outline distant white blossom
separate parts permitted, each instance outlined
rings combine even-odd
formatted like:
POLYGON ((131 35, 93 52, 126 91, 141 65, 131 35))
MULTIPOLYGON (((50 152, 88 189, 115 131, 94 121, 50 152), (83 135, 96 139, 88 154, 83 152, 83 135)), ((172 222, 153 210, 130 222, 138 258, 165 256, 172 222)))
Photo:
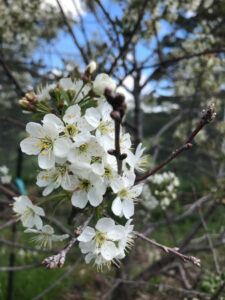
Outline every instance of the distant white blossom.
POLYGON ((54 233, 54 229, 49 225, 45 225, 39 230, 30 228, 25 230, 25 233, 33 233, 37 235, 31 239, 34 241, 40 249, 41 248, 52 248, 52 242, 54 242, 63 241, 63 240, 68 238, 70 236, 67 234, 59 235, 55 235, 54 233))
POLYGON ((125 258, 125 251, 132 246, 133 242, 133 225, 129 224, 133 221, 132 220, 128 220, 125 226, 119 225, 115 225, 114 219, 106 218, 101 218, 97 223, 94 229, 88 226, 84 230, 78 238, 80 242, 79 245, 82 253, 86 254, 85 259, 86 263, 90 263, 91 260, 94 260, 94 264, 96 264, 98 268, 102 268, 103 265, 110 267, 111 263, 118 265, 119 263, 119 259, 125 258))
POLYGON ((98 75, 97 75, 93 83, 93 88, 94 92, 98 95, 103 95, 105 91, 106 87, 107 88, 113 91, 116 89, 116 84, 114 80, 110 78, 107 74, 103 73, 102 73, 98 75))
POLYGON ((42 221, 41 216, 44 216, 45 214, 43 209, 33 204, 29 198, 25 195, 21 195, 21 196, 12 198, 15 200, 15 201, 13 205, 13 211, 18 214, 19 218, 22 222, 23 226, 26 227, 30 228, 35 227, 38 229, 42 229, 42 221))

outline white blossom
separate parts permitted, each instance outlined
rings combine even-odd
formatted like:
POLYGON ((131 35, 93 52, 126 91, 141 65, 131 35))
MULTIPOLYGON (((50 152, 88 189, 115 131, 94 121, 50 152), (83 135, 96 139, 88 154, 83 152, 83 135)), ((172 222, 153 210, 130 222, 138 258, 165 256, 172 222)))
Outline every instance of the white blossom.
POLYGON ((9 184, 11 181, 12 180, 12 176, 8 174, 9 172, 9 170, 7 166, 1 166, 0 169, 0 179, 3 185, 4 184, 9 184))
POLYGON ((40 101, 45 101, 50 99, 51 98, 49 93, 52 88, 53 90, 56 86, 56 84, 49 84, 51 85, 47 85, 44 87, 39 86, 37 89, 37 91, 35 95, 39 102, 40 101))
POLYGON ((79 245, 82 253, 86 254, 85 259, 86 263, 90 263, 90 261, 94 259, 94 263, 100 268, 102 268, 102 265, 106 265, 110 268, 111 263, 118 265, 120 259, 124 258, 126 249, 132 247, 133 241, 133 225, 130 224, 132 220, 128 220, 125 226, 119 225, 115 225, 115 221, 110 218, 101 218, 97 223, 94 229, 88 226, 84 230, 78 238, 80 242, 79 245))
POLYGON ((114 146, 114 138, 115 132, 114 127, 114 123, 109 113, 113 110, 112 109, 109 104, 105 102, 103 105, 101 105, 97 108, 92 107, 88 109, 87 110, 85 114, 85 118, 90 125, 95 129, 96 129, 96 133, 95 134, 98 141, 105 150, 106 151, 110 149, 114 146))
POLYGON ((85 72, 85 73, 88 72, 90 74, 92 74, 96 71, 97 65, 95 61, 91 61, 87 66, 85 72))
POLYGON ((116 193, 116 197, 113 201, 112 206, 112 210, 115 215, 120 216, 125 216, 128 220, 134 213, 134 202, 141 193, 143 188, 143 184, 133 185, 133 182, 129 182, 126 178, 122 177, 113 185, 112 186, 113 192, 116 193))
MULTIPOLYGON (((43 126, 37 123, 29 122, 26 126, 26 131, 31 135, 20 142, 20 146, 22 151, 29 155, 38 155, 38 163, 41 168, 46 169, 52 168, 55 164, 55 160, 56 156, 61 157, 65 157, 70 150, 72 143, 70 139, 66 137, 60 137, 58 128, 55 124, 55 122, 49 121, 45 121, 43 126)), ((44 116, 48 118, 48 115, 44 116)))
POLYGON ((37 236, 32 238, 32 241, 36 243, 39 248, 52 248, 52 242, 54 242, 63 241, 63 240, 68 238, 70 236, 67 234, 59 235, 55 235, 54 233, 54 229, 49 225, 45 225, 39 230, 30 228, 25 230, 25 233, 33 233, 37 235, 37 236))
POLYGON ((145 170, 145 168, 148 162, 147 156, 142 156, 145 149, 146 148, 142 148, 142 143, 140 143, 137 147, 134 155, 131 151, 127 150, 127 157, 125 162, 127 162, 130 166, 132 169, 136 169, 139 172, 144 172, 145 170))
POLYGON ((38 230, 42 228, 42 223, 41 216, 44 216, 45 214, 43 209, 33 204, 29 198, 25 195, 21 195, 21 196, 12 198, 15 200, 15 201, 13 205, 13 211, 18 214, 19 218, 22 222, 23 226, 26 227, 31 228, 35 226, 38 230))
POLYGON ((103 194, 104 196, 106 190, 106 186, 99 176, 93 173, 89 172, 85 173, 83 171, 82 176, 78 176, 75 183, 75 191, 73 192, 71 200, 73 205, 82 209, 86 206, 88 202, 93 206, 95 207, 99 205, 103 200, 103 194))
POLYGON ((36 182, 39 187, 45 187, 45 188, 42 193, 43 197, 48 195, 55 189, 56 189, 61 186, 63 189, 72 191, 75 187, 74 180, 74 175, 70 174, 71 173, 70 166, 67 162, 63 164, 58 164, 53 168, 46 170, 40 172, 37 177, 37 182, 36 182))
POLYGON ((97 75, 93 83, 93 88, 94 92, 98 95, 103 95, 105 91, 106 87, 107 88, 113 91, 116 89, 116 84, 114 80, 110 78, 107 74, 103 73, 102 73, 98 75, 97 75))

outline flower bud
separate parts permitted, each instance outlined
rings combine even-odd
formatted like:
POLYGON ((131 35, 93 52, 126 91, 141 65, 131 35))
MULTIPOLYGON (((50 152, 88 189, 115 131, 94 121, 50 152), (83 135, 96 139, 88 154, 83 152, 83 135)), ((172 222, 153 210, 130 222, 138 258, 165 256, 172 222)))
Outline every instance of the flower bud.
POLYGON ((116 88, 116 84, 114 80, 110 78, 107 74, 103 73, 99 74, 99 76, 98 74, 93 83, 93 88, 94 92, 98 95, 103 95, 105 91, 105 89, 111 89, 109 90, 114 91, 116 88))
POLYGON ((27 93, 26 92, 25 97, 29 102, 34 103, 38 102, 38 101, 34 93, 35 92, 29 92, 31 93, 27 93))
POLYGON ((27 98, 22 98, 24 99, 19 100, 19 104, 21 107, 22 108, 25 110, 30 111, 35 111, 35 106, 31 104, 28 100, 25 99, 27 98))
POLYGON ((89 76, 91 75, 96 71, 97 65, 95 61, 91 61, 86 68, 85 73, 88 77, 89 76))

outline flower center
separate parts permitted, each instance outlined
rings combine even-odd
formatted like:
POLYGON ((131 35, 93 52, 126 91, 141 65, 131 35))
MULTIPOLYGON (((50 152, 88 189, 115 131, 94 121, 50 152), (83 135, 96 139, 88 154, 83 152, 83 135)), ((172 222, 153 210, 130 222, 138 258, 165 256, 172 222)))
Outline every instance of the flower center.
POLYGON ((126 198, 128 195, 128 190, 125 188, 124 188, 118 192, 118 196, 122 199, 126 198))
POLYGON ((107 121, 101 121, 98 127, 99 132, 100 130, 101 135, 102 135, 106 134, 109 130, 108 126, 109 124, 109 122, 107 121))
POLYGON ((96 231, 95 238, 96 243, 101 246, 105 241, 106 239, 106 234, 99 231, 96 231))
POLYGON ((45 155, 46 153, 46 151, 51 151, 53 148, 54 139, 46 135, 45 137, 38 140, 37 143, 37 149, 38 147, 39 151, 42 151, 42 154, 45 155))
POLYGON ((88 144, 86 143, 82 145, 79 147, 79 152, 81 153, 86 152, 88 148, 88 144))
POLYGON ((70 137, 74 137, 78 132, 78 131, 77 127, 73 124, 68 124, 65 129, 65 132, 66 136, 70 137))
POLYGON ((102 163, 102 157, 98 157, 92 156, 91 159, 91 164, 96 163, 102 163))
POLYGON ((89 191, 87 190, 89 190, 91 186, 91 182, 89 180, 83 179, 79 179, 80 181, 80 185, 79 186, 81 190, 89 191))
POLYGON ((103 169, 105 169, 104 177, 109 178, 113 178, 113 176, 112 169, 109 167, 107 166, 103 169))
POLYGON ((28 220, 26 219, 33 218, 35 215, 35 213, 32 208, 28 207, 27 207, 22 216, 23 218, 23 220, 28 220))

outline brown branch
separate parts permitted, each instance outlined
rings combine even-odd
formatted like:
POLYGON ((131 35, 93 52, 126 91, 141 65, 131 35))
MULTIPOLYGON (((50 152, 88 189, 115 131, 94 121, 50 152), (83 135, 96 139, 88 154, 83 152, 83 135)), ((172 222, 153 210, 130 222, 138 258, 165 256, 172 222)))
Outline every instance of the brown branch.
POLYGON ((113 110, 111 113, 111 116, 115 123, 115 150, 113 149, 108 150, 108 154, 115 156, 115 157, 117 161, 118 175, 122 174, 122 160, 123 160, 127 157, 126 153, 121 154, 120 145, 120 129, 123 117, 124 117, 126 108, 125 99, 124 95, 119 93, 113 93, 110 89, 106 89, 105 91, 105 95, 108 103, 112 106, 113 110))
POLYGON ((157 172, 184 151, 190 149, 192 146, 191 142, 195 137, 202 129, 203 127, 209 123, 214 119, 216 115, 215 110, 215 105, 211 104, 208 108, 207 110, 203 110, 202 113, 202 117, 200 122, 197 127, 191 134, 183 145, 179 148, 173 151, 169 158, 163 162, 158 166, 151 171, 142 176, 143 177, 136 178, 135 183, 137 183, 146 179, 151 176, 157 172))
POLYGON ((9 117, 4 116, 0 116, 0 120, 4 122, 7 122, 14 125, 19 127, 23 129, 25 129, 25 124, 24 124, 21 122, 9 117))
POLYGON ((137 232, 135 232, 135 235, 152 244, 160 248, 167 253, 171 253, 175 255, 184 261, 184 262, 189 261, 195 265, 199 267, 200 267, 200 259, 196 258, 197 257, 183 255, 183 254, 179 252, 179 248, 171 248, 158 243, 148 238, 142 234, 137 232))
POLYGON ((116 36, 116 40, 118 44, 119 47, 120 45, 120 39, 119 41, 118 33, 115 22, 112 19, 109 14, 106 10, 102 4, 99 0, 96 0, 94 1, 98 4, 106 18, 111 25, 113 29, 116 36))
POLYGON ((53 283, 50 286, 45 289, 39 294, 32 299, 33 300, 37 300, 41 298, 49 292, 61 282, 70 275, 79 264, 81 260, 81 256, 70 268, 67 272, 66 272, 53 283))
POLYGON ((141 280, 134 280, 118 279, 114 279, 113 283, 110 286, 106 293, 102 295, 100 299, 103 300, 109 299, 108 298, 120 283, 122 283, 130 285, 135 285, 133 286, 140 285, 146 285, 150 287, 154 287, 159 289, 160 290, 170 290, 190 295, 190 294, 203 297, 205 296, 209 296, 209 294, 193 290, 189 289, 180 288, 173 286, 161 284, 158 284, 147 281, 141 280))
POLYGON ((12 272, 17 271, 21 271, 33 269, 41 266, 41 263, 36 263, 32 264, 24 266, 7 267, 0 267, 0 272, 3 271, 8 271, 6 272, 10 271, 12 272))
MULTIPOLYGON (((141 68, 142 70, 144 69, 153 68, 160 67, 158 68, 165 67, 166 67, 179 62, 186 59, 190 59, 196 57, 198 57, 204 55, 216 53, 224 53, 225 51, 225 49, 224 48, 220 48, 218 49, 210 49, 197 53, 188 54, 174 58, 173 58, 166 60, 150 65, 144 66, 142 64, 141 68)), ((152 74, 148 76, 148 77, 142 85, 141 87, 144 88, 151 78, 151 76, 152 74)), ((132 71, 133 73, 133 70, 132 71)))
POLYGON ((18 244, 18 243, 6 240, 0 239, 0 244, 10 247, 21 249, 37 252, 44 253, 49 253, 56 252, 57 253, 56 249, 55 251, 53 249, 53 251, 49 249, 44 249, 36 248, 24 245, 18 244))
POLYGON ((87 56, 86 55, 86 54, 83 49, 80 45, 76 37, 70 24, 62 7, 59 0, 56 0, 59 7, 64 21, 66 26, 67 26, 68 30, 71 35, 76 46, 78 48, 85 63, 86 64, 90 63, 89 62, 89 60, 87 56))
POLYGON ((143 4, 142 5, 141 11, 139 12, 139 16, 137 21, 134 26, 132 31, 130 32, 129 36, 126 41, 124 45, 120 50, 119 54, 115 59, 113 63, 107 73, 110 74, 116 66, 119 60, 124 54, 127 50, 127 49, 140 25, 144 15, 146 6, 147 6, 148 0, 144 0, 143 4))
POLYGON ((57 267, 57 266, 61 268, 62 268, 65 262, 67 253, 68 253, 71 248, 75 243, 77 240, 77 236, 75 237, 73 237, 67 245, 60 251, 56 254, 47 258, 45 258, 42 262, 42 264, 46 266, 49 269, 53 269, 57 267))
POLYGON ((0 53, 0 62, 5 72, 8 77, 16 87, 21 96, 25 95, 24 94, 24 93, 23 89, 20 84, 11 71, 3 58, 3 56, 1 52, 0 53))
MULTIPOLYGON (((0 230, 2 230, 10 226, 15 222, 18 221, 16 219, 12 219, 7 222, 1 225, 0 226, 0 230)), ((1 239, 0 242, 1 244, 1 239)))
POLYGON ((200 207, 199 206, 199 211, 200 219, 202 223, 202 225, 206 233, 207 238, 209 246, 211 250, 215 266, 216 272, 219 276, 220 272, 220 268, 218 262, 218 261, 215 250, 213 246, 213 244, 208 231, 207 225, 202 214, 200 207))
POLYGON ((51 269, 58 267, 62 268, 64 264, 68 253, 72 247, 76 242, 78 237, 86 227, 87 227, 94 215, 95 210, 94 208, 92 212, 85 222, 82 227, 75 231, 76 236, 73 237, 66 246, 55 255, 45 258, 42 262, 42 264, 46 266, 46 268, 51 269))
POLYGON ((4 192, 3 193, 9 197, 10 197, 10 199, 16 196, 18 196, 18 194, 17 194, 14 192, 13 192, 4 186, 2 185, 0 185, 0 191, 4 192))

